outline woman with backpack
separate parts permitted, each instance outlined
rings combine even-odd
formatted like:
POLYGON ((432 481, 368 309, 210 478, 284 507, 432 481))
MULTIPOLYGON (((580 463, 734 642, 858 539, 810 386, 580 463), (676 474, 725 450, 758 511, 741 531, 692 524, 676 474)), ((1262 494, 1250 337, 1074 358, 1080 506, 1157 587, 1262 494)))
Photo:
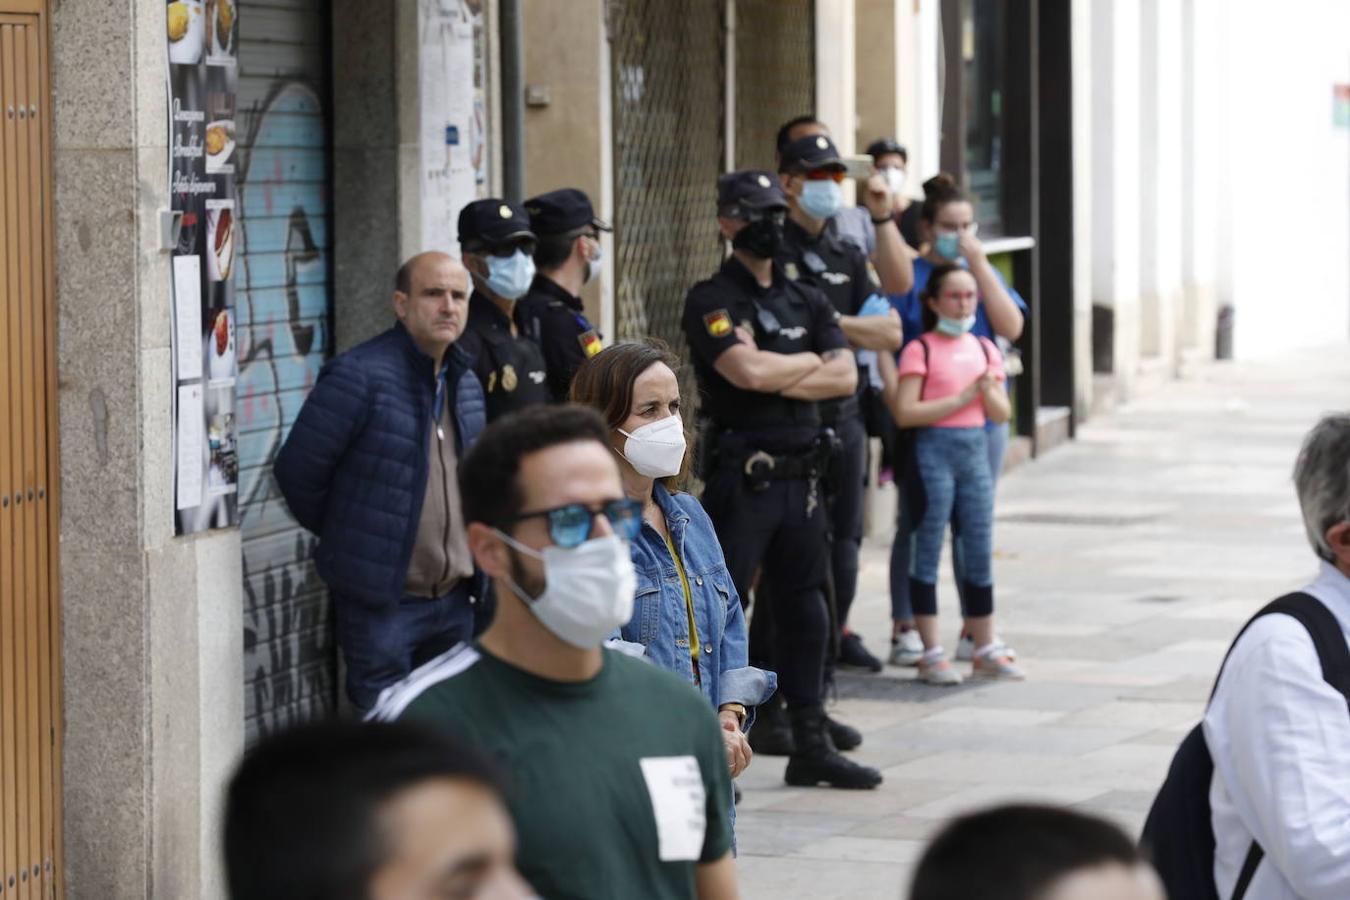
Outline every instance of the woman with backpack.
MULTIPOLYGON (((918 215, 923 242, 920 256, 914 260, 914 286, 909 293, 890 297, 901 318, 906 346, 925 331, 923 291, 936 267, 962 265, 973 275, 979 291, 971 334, 1008 346, 1021 335, 1028 305, 992 265, 979 239, 973 200, 949 174, 939 173, 923 183, 924 199, 918 215)), ((909 541, 897 539, 893 545, 890 566, 892 618, 891 665, 916 665, 924 652, 914 627, 914 616, 908 592, 909 541)), ((990 421, 985 426, 986 451, 993 485, 997 486, 1009 440, 1009 424, 990 421)), ((906 457, 910 451, 909 434, 898 434, 892 464, 897 484, 904 474, 906 457)), ((973 660, 974 644, 968 623, 964 623, 957 642, 955 658, 964 661, 973 660)), ((903 507, 897 527, 898 534, 907 534, 913 525, 903 507)), ((965 563, 958 552, 953 557, 954 574, 960 584, 965 563)), ((960 592, 963 615, 967 612, 963 587, 960 592)), ((1012 365, 1005 368, 1009 377, 1018 374, 1012 365)), ((1004 645, 1006 655, 1015 659, 1015 651, 1004 645)))
POLYGON ((913 445, 904 477, 902 503, 906 505, 912 529, 896 537, 909 543, 908 589, 924 651, 918 663, 920 679, 933 684, 953 685, 963 680, 945 656, 937 634, 937 576, 943 543, 949 523, 963 566, 966 625, 974 644, 972 675, 1019 680, 1023 675, 994 636, 992 558, 993 482, 988 460, 986 422, 1005 423, 1011 413, 1001 353, 991 340, 971 334, 979 295, 977 280, 965 267, 952 264, 934 267, 921 295, 924 333, 901 352, 897 378, 888 378, 887 404, 900 427, 914 429, 913 445))

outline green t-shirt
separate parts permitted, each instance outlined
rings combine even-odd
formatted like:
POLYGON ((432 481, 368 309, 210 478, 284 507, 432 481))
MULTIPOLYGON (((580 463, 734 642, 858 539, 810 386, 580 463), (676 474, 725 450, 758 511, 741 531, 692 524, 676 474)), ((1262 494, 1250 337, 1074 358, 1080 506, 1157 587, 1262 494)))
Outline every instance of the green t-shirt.
POLYGON ((695 897, 695 865, 720 860, 732 847, 729 768, 716 717, 702 695, 680 678, 648 662, 605 649, 601 671, 587 682, 555 682, 526 673, 477 647, 464 646, 421 668, 383 698, 374 715, 383 719, 407 717, 435 724, 481 747, 498 760, 511 783, 510 805, 518 834, 517 866, 530 885, 546 900, 613 898, 653 900, 695 897))

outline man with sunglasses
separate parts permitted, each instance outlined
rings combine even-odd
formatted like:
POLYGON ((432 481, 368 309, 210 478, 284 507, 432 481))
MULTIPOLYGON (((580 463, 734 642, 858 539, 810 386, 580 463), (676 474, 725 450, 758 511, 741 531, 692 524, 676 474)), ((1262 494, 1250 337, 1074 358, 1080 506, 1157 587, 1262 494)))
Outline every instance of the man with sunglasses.
MULTIPOLYGON (((845 167, 832 141, 824 134, 805 135, 789 142, 780 151, 779 178, 790 204, 783 247, 777 257, 787 277, 822 290, 840 315, 839 326, 854 349, 892 353, 900 348, 902 334, 899 316, 888 303, 863 251, 839 236, 830 221, 840 212, 845 167)), ((866 474, 867 435, 859 395, 868 383, 865 373, 859 376, 857 394, 821 403, 821 420, 838 438, 838 457, 829 488, 831 571, 835 603, 835 625, 840 631, 838 663, 879 673, 883 663, 866 650, 859 636, 845 629, 857 586, 866 474)), ((846 746, 861 742, 860 734, 835 735, 846 746)))
POLYGON ((484 393, 459 342, 467 315, 469 279, 464 267, 444 253, 420 253, 404 264, 395 277, 393 307, 399 321, 384 333, 332 359, 322 369, 276 459, 273 474, 295 520, 320 538, 316 564, 333 597, 337 639, 345 662, 347 695, 358 712, 371 708, 382 689, 404 677, 414 667, 471 635, 484 592, 476 580, 459 508, 456 462, 484 426, 484 393))
POLYGON ((501 199, 493 198, 472 201, 460 213, 457 225, 463 260, 475 283, 463 343, 466 351, 474 357, 474 369, 485 391, 489 423, 507 413, 549 400, 546 367, 541 350, 533 340, 520 334, 514 320, 516 303, 527 292, 535 276, 534 256, 537 240, 523 207, 501 199))
MULTIPOLYGON (((828 562, 823 487, 825 457, 818 401, 853 395, 858 373, 833 307, 817 289, 787 280, 773 262, 780 249, 788 203, 776 180, 767 172, 747 170, 725 174, 718 181, 718 224, 734 251, 713 277, 693 287, 687 297, 682 321, 699 383, 705 422, 701 474, 707 485, 702 500, 716 529, 733 582, 742 598, 749 598, 757 569, 768 589, 757 598, 751 625, 771 607, 776 625, 772 632, 774 666, 788 709, 794 743, 785 777, 793 785, 872 788, 881 782, 881 773, 840 756, 828 735, 823 705, 823 673, 830 629, 824 594, 828 562)), ((762 667, 769 648, 751 644, 752 664, 762 667)))
POLYGON ((642 505, 626 498, 606 426, 596 412, 575 405, 551 405, 524 410, 487 427, 459 473, 470 545, 478 563, 493 580, 499 606, 493 623, 476 644, 459 646, 381 695, 374 719, 414 718, 453 732, 496 757, 513 779, 510 805, 519 838, 518 869, 540 896, 555 898, 735 898, 737 892, 729 813, 731 782, 717 718, 699 692, 668 671, 601 645, 632 613, 636 580, 627 543, 642 529, 642 505))
POLYGON ((611 226, 596 216, 588 195, 574 188, 564 188, 536 196, 525 202, 532 229, 540 240, 535 255, 537 271, 530 292, 517 303, 516 319, 521 331, 541 346, 547 368, 550 396, 559 403, 567 399, 572 376, 584 361, 602 349, 601 335, 585 315, 580 293, 584 285, 595 280, 602 268, 601 232, 613 231, 611 226))

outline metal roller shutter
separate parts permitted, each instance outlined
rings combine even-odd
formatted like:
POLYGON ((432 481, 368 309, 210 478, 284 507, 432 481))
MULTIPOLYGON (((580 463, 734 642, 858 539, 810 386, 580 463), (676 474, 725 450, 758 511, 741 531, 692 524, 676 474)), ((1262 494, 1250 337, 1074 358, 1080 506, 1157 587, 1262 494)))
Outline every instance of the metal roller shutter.
POLYGON ((240 135, 239 195, 242 250, 237 278, 240 358, 238 397, 245 643, 246 731, 248 744, 277 727, 330 712, 336 704, 336 665, 329 600, 311 559, 317 540, 292 519, 271 476, 271 464, 330 350, 331 295, 328 94, 329 90, 327 5, 319 0, 240 1, 240 44, 236 134, 240 135))

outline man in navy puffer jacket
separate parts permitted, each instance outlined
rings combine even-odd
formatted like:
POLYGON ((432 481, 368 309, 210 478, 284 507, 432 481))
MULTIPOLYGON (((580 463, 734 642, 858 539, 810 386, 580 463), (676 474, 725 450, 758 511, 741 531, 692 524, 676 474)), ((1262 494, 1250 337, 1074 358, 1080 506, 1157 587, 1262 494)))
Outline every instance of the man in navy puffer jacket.
POLYGON ((466 353, 456 345, 467 319, 469 277, 462 265, 443 253, 424 253, 404 263, 397 275, 392 304, 399 321, 387 331, 326 363, 275 460, 274 475, 296 520, 320 537, 316 567, 333 595, 338 642, 347 667, 347 695, 360 713, 372 707, 383 689, 405 677, 415 667, 473 635, 475 603, 482 600, 465 534, 456 473, 458 461, 485 425, 484 394, 466 353))

